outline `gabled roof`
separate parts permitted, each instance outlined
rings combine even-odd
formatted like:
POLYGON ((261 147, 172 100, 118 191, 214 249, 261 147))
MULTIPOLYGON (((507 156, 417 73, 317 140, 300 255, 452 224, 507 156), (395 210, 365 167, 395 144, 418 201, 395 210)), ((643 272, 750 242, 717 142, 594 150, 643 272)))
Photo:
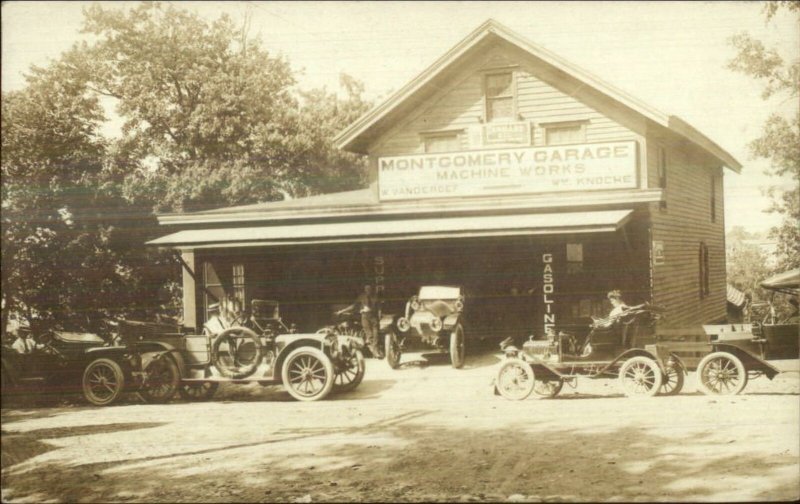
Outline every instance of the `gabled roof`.
POLYGON ((338 148, 354 152, 365 153, 370 131, 390 121, 401 106, 417 105, 437 87, 434 82, 466 60, 480 48, 499 40, 504 41, 526 52, 558 70, 582 82, 649 120, 692 142, 720 161, 724 165, 738 173, 743 167, 734 157, 680 118, 663 113, 569 62, 548 50, 531 42, 494 20, 490 18, 416 77, 383 102, 373 108, 337 135, 334 140, 338 148))

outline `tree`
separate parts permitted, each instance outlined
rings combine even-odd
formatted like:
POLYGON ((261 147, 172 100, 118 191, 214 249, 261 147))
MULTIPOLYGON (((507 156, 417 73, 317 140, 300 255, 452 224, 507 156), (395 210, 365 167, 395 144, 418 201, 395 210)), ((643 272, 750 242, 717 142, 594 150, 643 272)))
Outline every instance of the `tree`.
POLYGON ((356 84, 348 81, 351 91, 343 113, 339 113, 334 100, 322 90, 298 96, 294 89, 295 79, 286 59, 271 56, 258 41, 247 37, 247 22, 238 28, 226 14, 210 23, 189 12, 149 1, 129 10, 108 10, 96 5, 85 10, 85 31, 99 38, 96 43, 77 46, 65 57, 76 74, 85 77, 91 90, 118 100, 118 112, 125 120, 118 158, 137 167, 125 181, 125 195, 132 201, 148 201, 159 210, 183 211, 283 199, 284 195, 298 196, 329 189, 319 181, 332 182, 335 189, 359 187, 365 172, 364 163, 333 151, 331 128, 352 117, 354 108, 367 109, 356 84))
MULTIPOLYGON (((761 97, 766 100, 774 96, 784 96, 786 101, 796 104, 785 111, 773 113, 768 119, 762 130, 761 136, 750 143, 749 147, 754 156, 770 160, 770 167, 765 172, 768 176, 789 178, 791 186, 788 190, 775 185, 768 189, 768 194, 772 197, 773 203, 769 211, 776 212, 783 216, 783 224, 771 230, 771 237, 778 240, 780 254, 782 258, 780 266, 784 269, 800 266, 800 193, 798 189, 800 182, 800 115, 797 109, 796 101, 800 92, 800 60, 795 53, 793 59, 786 62, 775 48, 766 48, 762 42, 745 33, 732 37, 731 42, 738 51, 736 57, 729 62, 729 68, 753 77, 766 83, 761 97)), ((798 14, 797 21, 800 26, 800 2, 788 1, 773 1, 764 5, 764 14, 768 23, 782 9, 798 14)))

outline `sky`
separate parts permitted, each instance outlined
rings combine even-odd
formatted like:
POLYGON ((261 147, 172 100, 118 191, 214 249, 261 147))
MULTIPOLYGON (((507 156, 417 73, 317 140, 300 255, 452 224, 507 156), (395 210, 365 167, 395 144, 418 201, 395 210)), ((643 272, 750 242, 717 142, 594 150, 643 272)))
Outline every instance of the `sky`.
MULTIPOLYGON (((741 175, 725 170, 725 228, 740 225, 751 231, 763 231, 779 222, 779 216, 762 212, 770 205, 761 188, 779 182, 785 187, 793 187, 789 180, 777 181, 762 175, 768 161, 752 158, 746 145, 759 135, 762 125, 772 112, 788 113, 800 107, 797 101, 779 97, 767 101, 761 100, 761 83, 725 68, 735 52, 728 40, 732 35, 745 31, 778 49, 785 59, 800 59, 800 28, 796 18, 782 13, 766 24, 759 2, 293 2, 167 2, 213 20, 225 12, 240 21, 249 13, 252 36, 259 37, 270 52, 286 56, 297 72, 300 88, 326 87, 337 91, 340 73, 346 73, 364 82, 368 97, 381 98, 403 86, 489 17, 665 113, 681 116, 745 165, 741 175)), ((35 2, 9 1, 2 3, 2 91, 24 88, 24 74, 31 65, 45 65, 82 38, 82 9, 91 2, 35 2)), ((122 8, 134 2, 97 2, 110 8, 122 8)), ((105 131, 112 136, 118 129, 118 123, 110 123, 105 131)))

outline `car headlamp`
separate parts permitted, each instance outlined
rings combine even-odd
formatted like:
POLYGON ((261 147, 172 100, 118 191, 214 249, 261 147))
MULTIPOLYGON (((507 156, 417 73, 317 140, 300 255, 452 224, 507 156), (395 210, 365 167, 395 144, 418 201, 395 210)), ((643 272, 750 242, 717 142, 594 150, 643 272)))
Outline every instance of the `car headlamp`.
POLYGON ((420 304, 419 300, 415 297, 413 298, 412 298, 410 303, 411 307, 414 311, 418 311, 420 308, 420 304))
POLYGON ((443 329, 443 323, 441 319, 437 317, 434 317, 430 322, 430 327, 433 331, 437 332, 443 329))
POLYGON ((398 330, 402 332, 406 332, 410 330, 411 325, 409 320, 404 317, 402 317, 397 320, 397 326, 398 330))
POLYGON ((463 311, 464 305, 463 299, 459 298, 455 303, 455 309, 459 312, 463 311))

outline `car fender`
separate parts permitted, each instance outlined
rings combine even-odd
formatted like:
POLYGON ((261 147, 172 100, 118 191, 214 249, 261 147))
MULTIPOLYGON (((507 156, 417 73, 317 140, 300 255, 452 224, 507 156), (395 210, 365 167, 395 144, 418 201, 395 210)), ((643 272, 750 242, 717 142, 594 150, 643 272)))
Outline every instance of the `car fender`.
POLYGON ((141 370, 146 369, 149 364, 157 358, 161 358, 167 355, 173 359, 178 367, 181 377, 187 376, 188 372, 188 368, 181 352, 175 347, 168 343, 157 341, 145 341, 136 345, 136 349, 141 358, 141 370))
POLYGON ((731 353, 740 359, 745 367, 746 371, 761 371, 771 380, 781 371, 759 357, 746 350, 734 345, 722 343, 713 343, 713 351, 721 351, 731 353))
POLYGON ((444 330, 452 330, 455 326, 461 322, 461 316, 458 314, 452 314, 446 316, 443 320, 443 326, 444 330))
POLYGON ((664 358, 668 359, 670 354, 666 348, 661 345, 647 345, 645 349, 639 348, 635 348, 627 350, 618 356, 599 371, 593 376, 598 376, 605 373, 619 362, 624 361, 633 357, 640 356, 646 357, 654 360, 662 373, 665 373, 666 366, 664 358), (659 352, 663 355, 659 357, 659 352), (660 349, 655 347, 661 347, 660 349))
POLYGON ((282 335, 277 337, 276 341, 278 348, 278 354, 276 359, 273 373, 276 380, 282 381, 282 375, 283 363, 288 355, 295 349, 303 346, 307 346, 325 351, 324 336, 320 337, 312 334, 296 334, 291 335, 282 335), (280 343, 284 343, 284 346, 281 347, 280 343))

